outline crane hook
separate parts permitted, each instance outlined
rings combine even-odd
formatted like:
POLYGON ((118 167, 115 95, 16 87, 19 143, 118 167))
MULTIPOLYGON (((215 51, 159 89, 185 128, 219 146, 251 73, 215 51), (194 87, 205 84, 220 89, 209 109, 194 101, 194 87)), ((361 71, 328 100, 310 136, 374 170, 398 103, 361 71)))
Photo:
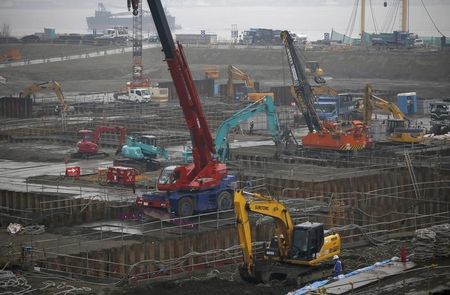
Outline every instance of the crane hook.
POLYGON ((134 16, 137 16, 139 12, 139 0, 127 0, 127 3, 128 11, 130 11, 132 7, 133 8, 133 12, 132 12, 134 16))

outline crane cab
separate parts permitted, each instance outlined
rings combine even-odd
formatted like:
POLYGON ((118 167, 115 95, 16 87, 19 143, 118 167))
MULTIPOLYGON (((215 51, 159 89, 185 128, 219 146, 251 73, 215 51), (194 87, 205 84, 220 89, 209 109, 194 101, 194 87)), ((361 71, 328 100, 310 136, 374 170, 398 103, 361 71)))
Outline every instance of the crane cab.
POLYGON ((141 135, 139 139, 143 144, 155 146, 156 148, 157 144, 157 140, 156 136, 152 135, 141 135))
POLYGON ((78 134, 80 139, 77 144, 76 147, 77 145, 78 152, 88 154, 94 154, 98 152, 98 144, 93 141, 95 141, 94 136, 94 131, 85 129, 81 130, 79 130, 78 134))
POLYGON ((176 183, 175 172, 175 168, 176 170, 177 166, 166 166, 161 172, 159 177, 157 181, 157 185, 158 187, 172 184, 176 183))
POLYGON ((316 223, 306 222, 295 226, 293 234, 293 238, 290 256, 293 259, 299 259, 308 261, 316 258, 316 252, 318 254, 324 243, 324 226, 320 223, 316 223))

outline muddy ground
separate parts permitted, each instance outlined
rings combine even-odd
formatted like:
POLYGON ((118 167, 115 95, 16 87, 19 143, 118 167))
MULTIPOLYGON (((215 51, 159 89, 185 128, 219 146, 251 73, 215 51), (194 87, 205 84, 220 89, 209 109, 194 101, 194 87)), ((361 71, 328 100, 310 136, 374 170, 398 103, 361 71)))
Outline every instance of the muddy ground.
MULTIPOLYGON (((60 289, 79 288, 79 294, 128 295, 148 294, 169 295, 199 295, 218 294, 233 295, 237 294, 252 295, 282 295, 300 288, 287 282, 273 281, 269 284, 253 284, 241 280, 237 271, 237 266, 222 269, 210 271, 206 273, 193 275, 189 278, 169 281, 163 281, 147 283, 143 282, 137 283, 133 280, 123 281, 119 284, 112 282, 108 284, 104 282, 88 282, 80 280, 36 273, 25 272, 24 275, 30 285, 34 288, 41 288, 50 282, 54 282, 60 289)), ((450 274, 443 272, 437 276, 431 268, 428 272, 414 272, 408 275, 402 276, 404 285, 394 285, 400 280, 396 278, 386 279, 381 282, 357 291, 355 294, 450 294, 450 274), (429 279, 425 281, 421 281, 425 278, 429 279)), ((378 261, 400 255, 399 254, 402 241, 393 241, 389 243, 354 249, 344 249, 341 255, 346 272, 372 264, 378 261)), ((52 287, 35 294, 54 294, 55 287, 52 287)), ((438 266, 450 266, 450 260, 445 261, 434 261, 438 266)), ((408 255, 412 253, 411 246, 407 241, 406 246, 408 255)))
MULTIPOLYGON (((417 91, 420 98, 438 98, 450 95, 450 51, 410 50, 399 51, 351 50, 342 52, 330 51, 308 51, 305 56, 309 60, 317 60, 325 72, 325 76, 331 77, 330 86, 346 90, 360 90, 368 82, 373 83, 376 90, 417 91)), ((61 82, 64 91, 86 92, 93 91, 116 91, 124 87, 125 83, 131 79, 131 53, 120 54, 84 59, 0 69, 0 74, 8 79, 7 85, 0 88, 0 95, 16 94, 27 85, 40 81, 56 80, 61 82)), ((185 50, 194 79, 203 79, 205 66, 216 65, 220 71, 219 84, 224 84, 227 78, 227 65, 234 65, 248 73, 253 80, 260 82, 263 88, 273 85, 291 85, 290 77, 283 48, 229 48, 225 49, 211 48, 199 48, 192 46, 185 46, 185 50)), ((103 47, 76 45, 38 44, 20 44, 16 45, 27 58, 57 57, 86 52, 104 51, 103 47)), ((160 48, 151 48, 143 51, 144 72, 157 82, 168 81, 170 77, 160 48)), ((0 45, 1 52, 15 45, 0 45)))

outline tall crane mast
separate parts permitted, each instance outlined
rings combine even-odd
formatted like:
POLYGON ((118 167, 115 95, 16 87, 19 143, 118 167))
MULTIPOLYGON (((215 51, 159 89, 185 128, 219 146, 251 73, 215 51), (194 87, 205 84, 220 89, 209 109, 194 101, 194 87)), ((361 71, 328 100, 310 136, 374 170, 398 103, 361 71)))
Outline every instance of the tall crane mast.
POLYGON ((160 40, 168 67, 174 83, 188 128, 191 134, 194 163, 196 167, 194 173, 196 173, 212 161, 212 156, 215 152, 213 141, 207 122, 202 109, 199 97, 197 93, 189 67, 186 60, 182 45, 179 43, 175 44, 165 15, 163 7, 159 1, 148 1, 153 18, 160 40))
POLYGON ((149 79, 143 75, 142 52, 143 52, 142 43, 142 16, 143 12, 142 7, 142 0, 127 0, 128 7, 129 11, 132 7, 133 19, 133 36, 132 59, 132 82, 128 84, 130 88, 143 87, 150 87, 149 79))
POLYGON ((132 71, 133 75, 133 82, 141 82, 143 79, 142 51, 142 1, 138 1, 138 14, 133 16, 133 61, 132 71))
POLYGON ((173 81, 184 116, 185 120, 191 136, 193 163, 183 166, 168 166, 162 170, 157 183, 158 191, 138 196, 136 201, 138 205, 156 209, 162 209, 166 212, 174 213, 180 216, 190 216, 195 212, 199 213, 216 210, 223 210, 232 208, 232 184, 235 180, 234 175, 228 175, 226 165, 214 159, 215 147, 201 104, 181 43, 175 44, 160 0, 147 0, 149 5, 162 47, 167 65, 173 81))
POLYGON ((300 108, 308 126, 309 132, 313 132, 322 129, 319 118, 314 107, 314 102, 315 98, 311 87, 308 82, 305 70, 306 66, 296 53, 293 39, 287 30, 281 33, 281 38, 285 44, 285 48, 294 88, 295 93, 294 100, 299 109, 300 108))

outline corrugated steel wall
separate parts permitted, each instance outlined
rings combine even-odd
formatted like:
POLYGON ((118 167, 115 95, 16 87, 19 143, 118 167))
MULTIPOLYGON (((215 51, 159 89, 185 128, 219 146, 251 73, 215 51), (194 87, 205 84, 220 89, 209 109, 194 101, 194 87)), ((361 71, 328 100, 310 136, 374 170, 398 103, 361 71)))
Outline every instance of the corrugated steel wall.
MULTIPOLYGON (((214 80, 206 79, 208 80, 195 80, 194 83, 197 90, 199 96, 202 97, 213 97, 214 95, 214 80)), ((169 100, 177 100, 178 98, 174 84, 171 80, 170 82, 163 82, 159 83, 159 87, 162 88, 168 88, 169 90, 169 100)))
POLYGON ((0 98, 0 117, 15 118, 32 118, 32 98, 4 97, 0 98))
POLYGON ((269 92, 273 92, 275 96, 274 101, 276 105, 280 106, 284 106, 291 105, 294 101, 294 97, 292 96, 290 86, 279 86, 275 87, 271 87, 269 92))

